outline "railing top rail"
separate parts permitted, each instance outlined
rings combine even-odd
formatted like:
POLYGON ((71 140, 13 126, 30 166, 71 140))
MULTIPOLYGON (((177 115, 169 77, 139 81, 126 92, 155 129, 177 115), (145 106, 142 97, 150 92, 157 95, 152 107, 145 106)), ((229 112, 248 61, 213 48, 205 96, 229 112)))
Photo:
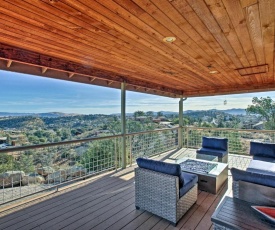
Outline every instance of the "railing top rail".
POLYGON ((242 129, 226 128, 217 128, 201 127, 193 127, 185 126, 182 128, 190 129, 194 129, 209 130, 216 130, 231 131, 236 131, 249 132, 253 132, 268 133, 274 133, 275 131, 275 130, 264 130, 248 129, 242 129))
MULTIPOLYGON (((63 145, 69 144, 73 144, 87 142, 99 140, 110 139, 118 138, 124 136, 120 134, 119 135, 96 137, 81 139, 73 140, 58 142, 42 144, 37 145, 23 146, 8 148, 4 149, 0 149, 0 154, 3 153, 21 151, 29 150, 31 149, 44 148, 63 145)), ((218 128, 198 127, 191 127, 185 126, 182 128, 188 129, 205 130, 234 131, 249 132, 270 133, 274 133, 275 131, 273 130, 264 130, 244 129, 223 128, 218 128)), ((131 136, 149 133, 153 133, 179 129, 179 127, 175 127, 173 128, 169 128, 153 130, 140 132, 128 133, 124 135, 126 136, 131 136)))
MULTIPOLYGON (((99 140, 110 139, 118 138, 124 136, 120 134, 118 135, 108 136, 100 137, 96 137, 81 139, 73 140, 58 142, 42 144, 26 146, 21 146, 3 149, 0 149, 0 154, 3 153, 12 152, 23 151, 33 149, 44 148, 57 146, 69 144, 73 144, 87 142, 99 140)), ((171 128, 154 130, 139 132, 133 133, 129 133, 125 135, 127 136, 131 136, 141 134, 151 133, 156 132, 160 132, 170 130, 174 130, 179 128, 177 127, 173 128, 171 128)))

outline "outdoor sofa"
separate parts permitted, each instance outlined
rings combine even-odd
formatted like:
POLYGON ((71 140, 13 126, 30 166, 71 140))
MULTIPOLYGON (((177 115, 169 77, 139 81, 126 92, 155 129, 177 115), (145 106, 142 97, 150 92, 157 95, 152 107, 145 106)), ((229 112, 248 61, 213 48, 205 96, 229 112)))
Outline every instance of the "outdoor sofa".
POLYGON ((203 136, 202 139, 202 147, 196 151, 197 155, 196 157, 202 159, 208 160, 212 157, 218 157, 218 162, 227 163, 228 161, 228 139, 226 138, 211 137, 207 137, 203 136))
POLYGON ((254 157, 245 171, 234 168, 231 169, 233 180, 233 196, 240 199, 260 205, 275 206, 275 144, 270 143, 250 142, 250 154, 254 157))
POLYGON ((198 176, 193 174, 182 172, 179 164, 175 164, 142 158, 138 158, 137 163, 139 167, 135 169, 135 204, 137 209, 142 209, 148 211, 165 219, 166 219, 176 225, 180 219, 190 208, 196 201, 198 190, 197 186, 198 176))

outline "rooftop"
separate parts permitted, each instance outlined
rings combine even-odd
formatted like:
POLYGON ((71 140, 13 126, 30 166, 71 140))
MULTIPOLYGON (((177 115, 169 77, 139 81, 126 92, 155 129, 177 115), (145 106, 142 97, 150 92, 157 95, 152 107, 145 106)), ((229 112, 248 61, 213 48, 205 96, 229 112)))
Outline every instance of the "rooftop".
POLYGON ((103 0, 95 1, 84 1, 38 0, 32 1, 9 0, 0 2, 0 69, 32 74, 47 77, 117 88, 120 88, 121 82, 126 82, 128 90, 172 97, 188 97, 275 90, 274 67, 274 33, 275 1, 252 0, 248 1, 239 0, 235 1, 228 0, 218 1, 173 0, 165 1, 151 0, 135 1, 107 1, 103 0))

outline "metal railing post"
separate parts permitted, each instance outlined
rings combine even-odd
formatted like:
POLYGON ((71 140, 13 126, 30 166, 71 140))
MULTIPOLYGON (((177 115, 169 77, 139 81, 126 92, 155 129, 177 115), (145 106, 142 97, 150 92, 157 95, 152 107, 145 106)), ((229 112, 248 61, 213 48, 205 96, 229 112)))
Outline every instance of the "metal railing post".
POLYGON ((122 83, 121 84, 121 125, 122 143, 122 168, 125 169, 127 164, 126 147, 126 83, 124 82, 122 83))
POLYGON ((132 153, 132 136, 130 136, 129 139, 129 147, 130 161, 130 166, 132 166, 132 162, 133 158, 132 153))
POLYGON ((186 128, 186 134, 187 132, 186 137, 187 141, 186 146, 186 148, 189 148, 189 130, 190 129, 186 128))
POLYGON ((114 151, 115 151, 114 158, 115 170, 117 170, 119 162, 118 164, 118 162, 117 147, 117 141, 115 138, 114 144, 115 142, 114 151))
POLYGON ((183 146, 183 137, 182 133, 183 121, 183 99, 181 96, 179 103, 179 122, 178 137, 178 147, 180 150, 183 146))

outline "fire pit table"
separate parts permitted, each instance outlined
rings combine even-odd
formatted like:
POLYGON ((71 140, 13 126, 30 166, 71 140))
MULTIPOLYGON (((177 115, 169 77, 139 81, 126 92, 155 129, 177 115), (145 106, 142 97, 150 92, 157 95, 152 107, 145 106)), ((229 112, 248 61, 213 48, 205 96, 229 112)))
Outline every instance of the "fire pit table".
POLYGON ((209 192, 215 194, 219 191, 222 185, 227 181, 228 177, 228 164, 217 162, 213 162, 209 161, 190 158, 183 158, 178 160, 177 159, 176 163, 180 164, 182 171, 188 172, 191 173, 198 175, 198 188, 201 190, 209 192))

